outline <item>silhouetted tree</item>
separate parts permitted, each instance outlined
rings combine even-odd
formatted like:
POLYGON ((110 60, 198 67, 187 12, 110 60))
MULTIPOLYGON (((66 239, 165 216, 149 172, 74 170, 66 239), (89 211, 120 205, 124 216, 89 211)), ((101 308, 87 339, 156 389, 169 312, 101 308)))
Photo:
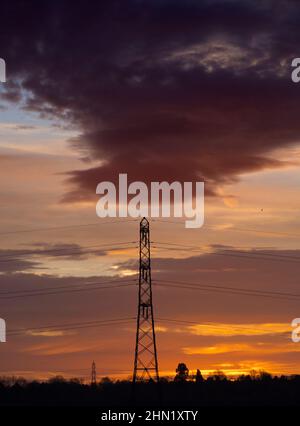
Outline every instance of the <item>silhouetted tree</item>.
POLYGON ((272 376, 271 374, 267 372, 262 370, 262 371, 259 372, 259 376, 260 380, 265 381, 270 381, 272 380, 272 376))
POLYGON ((53 377, 48 380, 48 383, 53 384, 58 384, 65 383, 66 381, 64 377, 59 375, 53 377))
POLYGON ((204 380, 202 375, 199 369, 197 369, 195 381, 197 382, 195 383, 202 383, 204 380))
MULTIPOLYGON (((194 406, 241 406, 300 406, 300 375, 273 377, 268 373, 261 371, 251 375, 243 375, 234 380, 227 380, 223 372, 217 371, 211 374, 207 379, 202 381, 201 386, 195 386, 195 382, 188 380, 189 376, 188 367, 183 363, 179 363, 176 372, 176 384, 172 378, 161 380, 161 388, 163 396, 162 402, 165 407, 176 406, 181 407, 185 405, 194 406)), ((46 405, 51 406, 101 406, 101 407, 130 405, 130 398, 132 382, 125 380, 113 380, 106 378, 94 388, 89 385, 73 379, 67 380, 62 377, 55 377, 48 381, 34 381, 30 382, 16 377, 2 377, 0 381, 0 406, 42 406, 46 405)), ((138 383, 137 390, 140 405, 146 404, 156 406, 157 402, 156 396, 156 387, 148 383, 138 383)), ((199 370, 196 375, 196 380, 201 380, 201 373, 199 370)))
POLYGON ((176 368, 176 373, 177 373, 174 379, 175 382, 185 382, 187 379, 189 374, 189 370, 186 365, 185 363, 179 363, 177 369, 176 368))
POLYGON ((224 372, 218 370, 216 371, 215 371, 211 374, 209 375, 208 380, 219 381, 226 381, 227 379, 227 378, 224 372))

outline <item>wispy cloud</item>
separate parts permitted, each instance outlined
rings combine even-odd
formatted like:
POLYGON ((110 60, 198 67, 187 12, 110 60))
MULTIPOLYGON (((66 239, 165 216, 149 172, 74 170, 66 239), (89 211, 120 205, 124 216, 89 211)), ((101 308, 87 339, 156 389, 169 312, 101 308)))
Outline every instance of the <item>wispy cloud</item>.
POLYGON ((215 323, 207 324, 200 324, 189 326, 186 329, 192 334, 206 336, 256 336, 280 334, 286 333, 290 333, 291 329, 290 324, 280 323, 242 323, 238 324, 232 323, 219 323, 215 323))

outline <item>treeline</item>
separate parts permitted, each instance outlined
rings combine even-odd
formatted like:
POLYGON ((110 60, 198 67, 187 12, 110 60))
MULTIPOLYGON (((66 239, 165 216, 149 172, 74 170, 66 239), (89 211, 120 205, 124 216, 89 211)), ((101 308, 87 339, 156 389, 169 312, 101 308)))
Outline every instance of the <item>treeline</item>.
POLYGON ((233 380, 228 378, 221 372, 217 372, 204 379, 196 380, 196 376, 191 376, 188 380, 176 381, 162 377, 159 386, 155 383, 148 383, 136 384, 134 390, 131 381, 104 378, 94 385, 86 384, 78 378, 68 380, 61 377, 55 377, 47 381, 28 381, 22 378, 10 377, 0 377, 0 406, 7 406, 17 405, 22 406, 73 406, 122 407, 137 405, 150 407, 159 405, 164 406, 196 407, 207 406, 293 406, 300 405, 300 375, 288 376, 272 376, 265 372, 240 376, 233 380))

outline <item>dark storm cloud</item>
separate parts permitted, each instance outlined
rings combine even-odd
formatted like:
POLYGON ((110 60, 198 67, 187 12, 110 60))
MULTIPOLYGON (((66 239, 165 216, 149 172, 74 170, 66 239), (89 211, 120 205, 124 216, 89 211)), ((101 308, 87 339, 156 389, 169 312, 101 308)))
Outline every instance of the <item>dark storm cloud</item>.
POLYGON ((0 273, 12 273, 25 271, 29 270, 32 270, 40 266, 40 263, 24 259, 21 259, 16 256, 14 256, 8 259, 1 259, 0 262, 0 273))
POLYGON ((24 252, 25 255, 30 256, 31 254, 41 256, 49 257, 49 258, 58 256, 69 259, 74 259, 74 255, 76 255, 76 259, 85 259, 90 256, 97 255, 102 256, 106 255, 106 251, 98 249, 96 246, 81 246, 78 244, 69 244, 61 243, 51 244, 44 242, 41 242, 33 244, 34 248, 33 250, 29 250, 24 252))
MULTIPOLYGON (((42 242, 40 243, 31 244, 31 249, 16 249, 0 250, 0 272, 18 272, 36 269, 43 269, 42 262, 43 258, 51 259, 76 260, 84 260, 92 256, 104 256, 108 253, 104 250, 101 250, 93 246, 83 247, 77 244, 63 244, 59 243, 55 244, 50 244, 42 242)), ((114 248, 116 251, 118 248, 114 248)))
POLYGON ((270 157, 270 153, 276 148, 288 146, 298 141, 300 126, 297 109, 300 89, 292 83, 289 75, 291 59, 299 55, 300 35, 298 28, 300 6, 295 1, 187 1, 129 1, 76 2, 13 2, 2 7, 1 39, 1 53, 8 65, 7 97, 16 101, 22 90, 28 108, 60 117, 77 126, 82 134, 70 142, 75 150, 79 151, 85 161, 94 161, 87 170, 70 172, 69 181, 75 188, 64 198, 70 201, 93 196, 98 182, 102 180, 114 180, 119 173, 127 171, 130 180, 206 180, 209 194, 214 194, 216 186, 232 182, 242 173, 283 166, 283 162, 270 157))

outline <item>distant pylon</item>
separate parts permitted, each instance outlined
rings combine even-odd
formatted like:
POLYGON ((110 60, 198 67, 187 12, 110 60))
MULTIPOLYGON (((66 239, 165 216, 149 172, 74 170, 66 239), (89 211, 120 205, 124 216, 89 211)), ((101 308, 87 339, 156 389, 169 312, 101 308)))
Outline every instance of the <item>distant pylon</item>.
POLYGON ((96 385, 96 365, 94 361, 93 361, 92 365, 91 378, 91 384, 92 386, 96 385))
POLYGON ((139 265, 139 282, 138 305, 136 341, 133 380, 133 384, 138 381, 151 380, 157 382, 159 381, 159 377, 157 355, 155 333, 152 298, 151 273, 150 242, 150 238, 149 223, 147 219, 143 218, 140 223, 140 242, 139 265))

